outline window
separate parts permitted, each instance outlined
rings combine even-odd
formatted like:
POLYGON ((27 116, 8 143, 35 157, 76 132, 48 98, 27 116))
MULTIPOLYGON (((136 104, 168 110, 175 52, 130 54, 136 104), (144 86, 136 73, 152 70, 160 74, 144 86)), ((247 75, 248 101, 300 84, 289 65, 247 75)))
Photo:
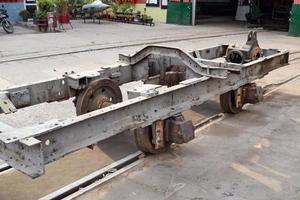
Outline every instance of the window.
POLYGON ((168 1, 169 0, 161 0, 161 9, 167 9, 168 1))
POLYGON ((159 0, 146 0, 146 6, 159 7, 159 2, 160 4, 159 0))

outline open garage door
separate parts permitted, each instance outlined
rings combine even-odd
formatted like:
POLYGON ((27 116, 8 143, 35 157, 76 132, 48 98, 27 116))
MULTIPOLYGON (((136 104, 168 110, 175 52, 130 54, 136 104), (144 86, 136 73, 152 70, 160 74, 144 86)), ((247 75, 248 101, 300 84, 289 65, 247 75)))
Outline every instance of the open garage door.
POLYGON ((233 20, 235 16, 237 8, 238 2, 238 0, 196 0, 196 6, 195 23, 197 24, 201 24, 201 22, 219 21, 228 20, 233 20))
POLYGON ((288 30, 289 21, 291 8, 294 0, 195 0, 194 3, 196 4, 195 11, 195 24, 198 25, 202 23, 213 22, 239 21, 243 21, 249 25, 249 27, 263 27, 269 29, 284 30, 288 30))

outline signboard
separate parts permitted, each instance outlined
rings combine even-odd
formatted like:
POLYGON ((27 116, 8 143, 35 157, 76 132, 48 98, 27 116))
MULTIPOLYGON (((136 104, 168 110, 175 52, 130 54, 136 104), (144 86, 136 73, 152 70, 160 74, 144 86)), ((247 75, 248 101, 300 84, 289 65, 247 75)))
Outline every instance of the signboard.
POLYGON ((161 9, 167 9, 168 1, 169 0, 161 0, 161 9))
POLYGON ((160 7, 159 6, 159 0, 146 0, 146 6, 160 7))

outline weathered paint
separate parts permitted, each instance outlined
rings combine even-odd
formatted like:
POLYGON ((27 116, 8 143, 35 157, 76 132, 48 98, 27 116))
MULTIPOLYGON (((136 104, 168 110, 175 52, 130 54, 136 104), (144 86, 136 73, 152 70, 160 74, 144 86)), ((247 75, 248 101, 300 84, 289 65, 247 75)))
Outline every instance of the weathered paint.
POLYGON ((300 36, 300 4, 294 4, 292 7, 291 14, 289 30, 289 35, 294 36, 300 36))
POLYGON ((149 7, 144 4, 138 4, 140 3, 136 4, 135 5, 136 10, 141 11, 143 14, 145 7, 146 9, 146 13, 147 15, 152 17, 154 22, 159 22, 166 23, 167 9, 162 9, 159 7, 149 7))
POLYGON ((0 3, 0 6, 1 8, 3 4, 4 6, 4 8, 8 11, 9 19, 12 23, 15 23, 21 19, 19 15, 19 12, 24 9, 24 5, 23 1, 21 2, 5 3, 0 3))
POLYGON ((169 2, 168 6, 167 17, 167 23, 170 24, 190 25, 192 24, 192 3, 188 2, 169 2))

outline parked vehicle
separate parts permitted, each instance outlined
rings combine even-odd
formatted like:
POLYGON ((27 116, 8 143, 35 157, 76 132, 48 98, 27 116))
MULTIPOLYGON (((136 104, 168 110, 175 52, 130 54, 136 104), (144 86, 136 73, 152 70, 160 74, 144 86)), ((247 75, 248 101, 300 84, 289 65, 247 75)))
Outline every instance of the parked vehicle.
POLYGON ((12 24, 9 20, 8 17, 9 19, 8 13, 7 15, 7 10, 3 8, 5 7, 2 4, 2 8, 0 10, 0 26, 1 24, 6 33, 12 33, 14 32, 14 28, 12 24))

